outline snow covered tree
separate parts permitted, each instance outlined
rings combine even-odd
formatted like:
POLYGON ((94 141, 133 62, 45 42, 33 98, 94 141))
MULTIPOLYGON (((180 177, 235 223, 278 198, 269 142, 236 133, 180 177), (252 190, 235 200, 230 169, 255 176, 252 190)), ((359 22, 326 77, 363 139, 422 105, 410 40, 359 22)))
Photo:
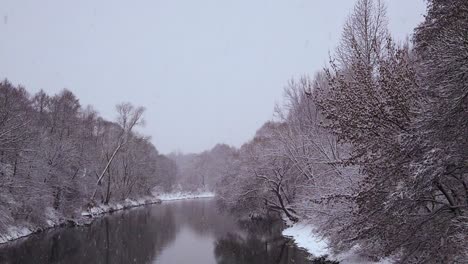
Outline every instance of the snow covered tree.
POLYGON ((163 175, 157 168, 159 161, 168 159, 159 154, 148 138, 134 133, 131 129, 140 122, 143 110, 124 103, 119 107, 120 119, 115 123, 104 120, 90 107, 82 108, 78 99, 72 92, 65 90, 52 97, 41 91, 31 97, 24 88, 14 86, 6 80, 0 83, 0 237, 12 225, 40 227, 47 226, 46 220, 54 214, 54 218, 73 219, 88 202, 96 186, 96 182, 107 164, 109 174, 103 174, 109 177, 107 188, 99 189, 100 201, 107 202, 112 198, 116 201, 130 197, 135 198, 149 194, 153 188, 160 184, 162 179, 175 175, 163 175), (110 162, 113 152, 120 146, 114 157, 118 162, 110 162))
POLYGON ((414 42, 418 66, 418 82, 421 88, 421 99, 417 118, 414 123, 414 135, 407 138, 408 152, 410 162, 409 167, 412 177, 408 182, 408 191, 426 210, 419 211, 419 220, 413 224, 418 231, 405 246, 405 262, 460 263, 468 261, 468 251, 466 245, 468 238, 468 102, 468 70, 466 66, 468 61, 468 2, 461 0, 429 0, 428 5, 428 13, 423 23, 415 29, 414 42))
POLYGON ((107 187, 105 193, 104 203, 106 204, 109 202, 111 194, 111 187, 110 189, 112 178, 111 167, 112 163, 117 155, 131 140, 133 138, 132 131, 135 126, 143 124, 142 116, 144 111, 144 107, 135 107, 129 103, 123 103, 116 106, 118 114, 117 126, 111 124, 110 126, 114 128, 109 131, 114 132, 116 137, 111 140, 116 143, 107 142, 107 146, 113 146, 105 154, 105 165, 100 173, 96 183, 96 187, 91 198, 93 200, 97 192, 98 188, 101 184, 104 177, 107 173, 107 187))
POLYGON ((211 149, 198 154, 171 154, 170 157, 176 162, 178 169, 178 183, 182 185, 185 189, 192 190, 200 189, 213 191, 223 175, 228 174, 230 165, 237 153, 236 149, 225 144, 218 144, 211 149))

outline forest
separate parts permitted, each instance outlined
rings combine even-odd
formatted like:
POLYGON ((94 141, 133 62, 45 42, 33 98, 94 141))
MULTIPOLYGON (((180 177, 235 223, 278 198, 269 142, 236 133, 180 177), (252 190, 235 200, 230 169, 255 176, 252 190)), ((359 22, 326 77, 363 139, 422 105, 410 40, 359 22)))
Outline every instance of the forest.
POLYGON ((22 224, 43 227, 49 218, 69 219, 73 220, 81 216, 81 211, 98 204, 107 204, 112 201, 118 201, 150 195, 155 187, 161 190, 169 190, 174 182, 176 170, 175 163, 164 155, 159 154, 148 137, 140 135, 135 131, 135 127, 142 125, 144 108, 134 106, 129 103, 123 103, 116 106, 117 119, 113 122, 103 119, 90 107, 83 108, 73 93, 67 90, 52 96, 41 91, 31 96, 22 86, 14 86, 6 80, 0 83, 0 212, 0 233, 5 233, 8 227, 22 224))
POLYGON ((137 132, 137 127, 143 125, 144 109, 125 102, 116 106, 116 121, 105 120, 90 107, 82 107, 73 93, 67 90, 53 96, 42 92, 31 95, 22 86, 15 86, 6 80, 0 83, 0 224, 0 234, 15 223, 22 222, 43 226, 49 213, 65 219, 75 219, 83 208, 150 195, 156 190, 163 192, 178 190, 207 190, 215 192, 217 201, 231 213, 245 217, 258 218, 268 215, 280 216, 289 222, 305 221, 312 224, 319 235, 327 239, 335 253, 354 249, 374 260, 390 257, 398 263, 464 263, 468 258, 468 84, 468 0, 428 0, 424 21, 415 28, 411 38, 401 43, 395 41, 389 31, 385 5, 380 1, 358 0, 342 28, 341 39, 337 47, 331 47, 330 61, 322 70, 287 82, 282 101, 274 108, 274 117, 259 128, 253 138, 238 148, 220 144, 199 154, 160 154, 149 138, 137 132))
MULTIPOLYGON (((220 145, 185 162, 188 171, 205 170, 204 175, 223 175, 213 187, 220 201, 233 212, 247 216, 259 216, 276 212, 294 222, 305 220, 313 224, 318 233, 330 241, 334 251, 339 252, 354 248, 374 259, 392 257, 400 263, 464 263, 468 258, 468 107, 468 2, 461 0, 428 0, 426 18, 414 31, 412 40, 395 44, 388 29, 385 7, 380 1, 358 0, 343 29, 341 41, 324 70, 289 82, 285 88, 283 103, 275 107, 275 118, 262 126, 251 140, 236 150, 220 145)), ((207 180, 199 178, 197 183, 205 185, 207 180)))

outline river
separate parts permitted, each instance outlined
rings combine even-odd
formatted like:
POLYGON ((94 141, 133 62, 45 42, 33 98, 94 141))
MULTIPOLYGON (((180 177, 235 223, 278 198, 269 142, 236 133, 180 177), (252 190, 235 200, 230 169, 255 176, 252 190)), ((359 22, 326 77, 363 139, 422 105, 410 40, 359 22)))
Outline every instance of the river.
POLYGON ((173 201, 122 211, 97 219, 90 226, 67 228, 59 228, 36 234, 0 247, 0 263, 19 263, 23 264, 60 263, 68 264, 81 263, 125 264, 134 263, 184 264, 182 263, 205 264, 215 263, 226 264, 236 263, 251 264, 293 263, 297 264, 314 263, 308 259, 308 254, 303 250, 298 248, 288 239, 281 236, 282 224, 278 221, 239 221, 233 216, 218 210, 214 199, 198 199, 196 200, 173 201))

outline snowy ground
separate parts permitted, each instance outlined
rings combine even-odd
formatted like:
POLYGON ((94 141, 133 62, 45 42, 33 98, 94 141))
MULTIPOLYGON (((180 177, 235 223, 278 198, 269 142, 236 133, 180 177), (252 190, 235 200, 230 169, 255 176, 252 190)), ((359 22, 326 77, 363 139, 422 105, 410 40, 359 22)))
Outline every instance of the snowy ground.
POLYGON ((295 242, 298 246, 307 250, 311 254, 316 257, 319 257, 324 255, 328 255, 330 260, 336 260, 343 264, 389 264, 393 262, 389 259, 384 259, 378 262, 369 261, 368 259, 359 255, 353 250, 335 255, 333 255, 328 247, 328 243, 327 240, 319 236, 315 233, 312 225, 304 222, 299 222, 285 229, 282 233, 284 236, 293 238, 295 242))
POLYGON ((7 227, 7 232, 0 235, 0 244, 17 239, 23 237, 27 236, 35 232, 35 230, 31 228, 23 226, 21 227, 16 227, 12 226, 8 228, 7 227))
POLYGON ((326 241, 322 238, 314 235, 313 231, 313 227, 311 225, 304 223, 301 222, 293 224, 293 225, 283 230, 282 234, 288 237, 292 237, 298 246, 305 249, 311 254, 318 257, 324 255, 330 254, 328 249, 328 245, 326 241))
POLYGON ((81 213, 82 216, 93 217, 103 214, 121 210, 139 206, 150 204, 160 203, 162 201, 156 197, 152 196, 147 196, 149 197, 145 197, 135 200, 131 199, 127 199, 121 202, 114 203, 110 203, 107 205, 102 204, 91 208, 81 213))
POLYGON ((181 200, 188 199, 207 198, 211 198, 216 196, 213 192, 197 192, 193 193, 189 192, 176 192, 174 193, 163 193, 158 195, 158 198, 163 201, 181 200))
POLYGON ((43 230, 55 227, 60 225, 66 222, 67 220, 59 217, 53 208, 48 207, 45 211, 46 219, 46 226, 42 227, 35 226, 28 224, 19 224, 16 226, 12 226, 8 227, 5 233, 0 234, 0 244, 1 244, 27 236, 31 234, 39 232, 43 230))

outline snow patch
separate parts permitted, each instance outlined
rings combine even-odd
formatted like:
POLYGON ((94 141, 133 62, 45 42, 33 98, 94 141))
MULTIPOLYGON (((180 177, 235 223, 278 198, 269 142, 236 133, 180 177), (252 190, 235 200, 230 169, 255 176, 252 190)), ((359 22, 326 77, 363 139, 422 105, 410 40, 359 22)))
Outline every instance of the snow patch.
POLYGON ((282 234, 287 237, 292 237, 298 246, 307 250, 311 254, 317 257, 329 254, 328 245, 326 240, 320 237, 315 234, 313 228, 310 224, 301 222, 293 224, 293 225, 283 230, 282 234))
POLYGON ((48 227, 53 227, 59 225, 61 221, 55 209, 51 207, 47 207, 45 210, 45 216, 46 222, 48 227))
POLYGON ((330 260, 334 260, 338 261, 343 264, 389 264, 393 263, 392 258, 386 258, 381 260, 377 262, 371 261, 367 258, 362 256, 357 253, 358 248, 354 248, 346 252, 341 253, 336 255, 331 253, 327 240, 321 237, 315 232, 315 228, 312 225, 305 222, 299 222, 293 224, 282 232, 283 236, 289 237, 293 238, 298 247, 303 248, 309 253, 315 257, 319 257, 327 255, 330 260))

